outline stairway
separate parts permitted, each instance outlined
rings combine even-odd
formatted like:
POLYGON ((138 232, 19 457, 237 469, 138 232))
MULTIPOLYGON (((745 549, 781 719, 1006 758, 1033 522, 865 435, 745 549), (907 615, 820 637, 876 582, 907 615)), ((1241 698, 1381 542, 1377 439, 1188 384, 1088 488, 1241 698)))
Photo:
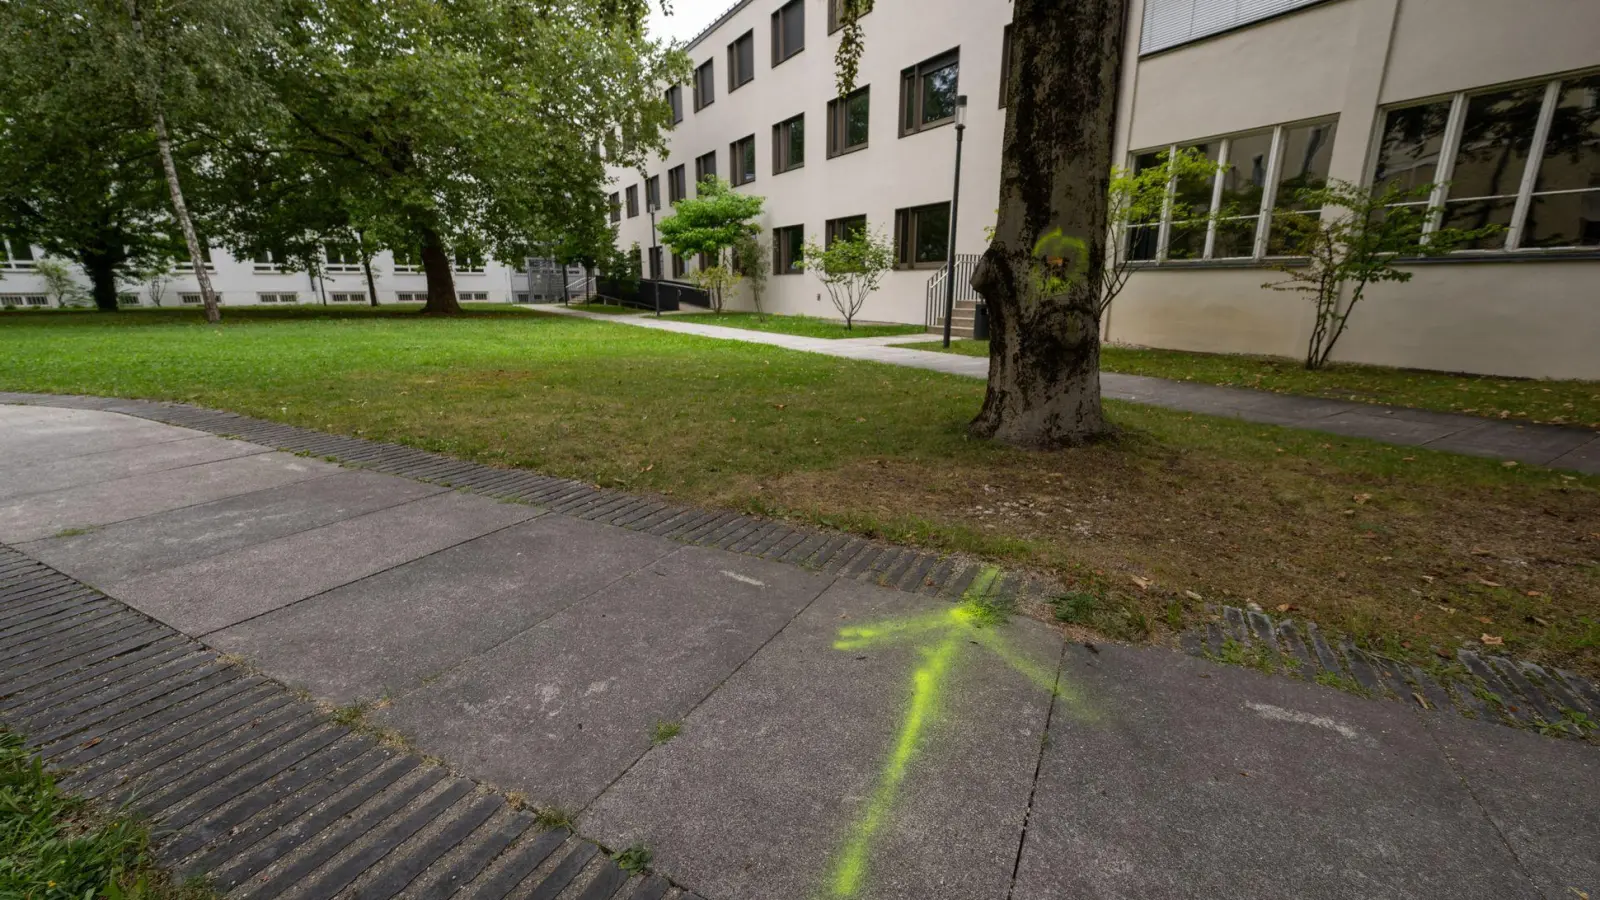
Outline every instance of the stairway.
MULTIPOLYGON (((967 299, 958 299, 954 302, 951 320, 951 338, 971 339, 973 335, 975 320, 975 312, 978 301, 967 299)), ((929 333, 943 335, 943 317, 941 308, 932 324, 928 328, 929 333)))

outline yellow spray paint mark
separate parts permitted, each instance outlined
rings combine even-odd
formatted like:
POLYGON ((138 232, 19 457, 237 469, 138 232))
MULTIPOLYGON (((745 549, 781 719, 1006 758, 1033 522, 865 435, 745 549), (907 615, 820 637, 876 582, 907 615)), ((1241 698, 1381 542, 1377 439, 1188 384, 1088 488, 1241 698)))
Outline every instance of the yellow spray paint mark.
MULTIPOLYGON (((989 650, 1050 694, 1062 695, 1055 674, 1014 652, 997 633, 983 627, 996 621, 996 613, 982 601, 1000 574, 997 568, 988 565, 975 577, 958 606, 938 612, 865 626, 841 628, 833 648, 844 651, 915 639, 928 641, 919 648, 922 658, 912 677, 907 710, 874 790, 835 859, 827 890, 829 897, 848 898, 857 895, 867 874, 867 860, 874 836, 888 819, 924 733, 937 710, 947 676, 958 650, 969 641, 989 650)), ((1073 695, 1068 701, 1082 712, 1082 703, 1073 695)))

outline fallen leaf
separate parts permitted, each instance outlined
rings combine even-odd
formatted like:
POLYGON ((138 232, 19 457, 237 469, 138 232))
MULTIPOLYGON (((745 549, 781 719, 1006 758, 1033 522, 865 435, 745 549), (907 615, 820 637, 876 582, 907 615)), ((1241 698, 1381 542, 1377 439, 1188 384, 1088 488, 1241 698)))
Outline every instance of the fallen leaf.
POLYGON ((1195 591, 1190 590, 1186 590, 1183 592, 1185 597, 1194 601, 1202 601, 1203 597, 1195 591))
POLYGON ((1493 624, 1493 619, 1489 617, 1483 616, 1477 616, 1477 620, 1485 624, 1493 624))
POLYGON ((1279 604, 1276 608, 1278 612, 1285 613, 1294 608, 1292 604, 1285 603, 1283 604, 1279 604))
POLYGON ((1508 468, 1515 467, 1520 464, 1516 461, 1511 461, 1510 460, 1502 462, 1502 466, 1508 468))
POLYGON ((1413 696, 1419 704, 1425 709, 1431 709, 1432 707, 1424 697, 1419 692, 1413 692, 1413 696))
POLYGON ((867 420, 863 417, 857 417, 856 420, 857 423, 863 423, 867 420))
POLYGON ((1503 645, 1505 639, 1501 636, 1495 636, 1485 633, 1480 636, 1480 640, 1484 645, 1491 646, 1498 646, 1503 645))
POLYGON ((786 408, 786 404, 775 404, 774 407, 779 410, 782 410, 786 408))
POLYGON ((1445 605, 1438 605, 1439 609, 1449 614, 1455 614, 1458 610, 1452 607, 1445 605))
POLYGON ((1469 552, 1473 555, 1480 556, 1489 556, 1493 555, 1491 550, 1480 548, 1474 548, 1469 552))
POLYGON ((1416 457, 1403 457, 1402 460, 1408 462, 1416 460, 1416 457))
POLYGON ((79 749, 87 749, 93 747, 98 744, 103 740, 103 737, 97 737, 84 743, 79 745, 79 749))
POLYGON ((1534 590, 1525 591, 1525 595, 1529 597, 1543 597, 1544 595, 1542 592, 1534 590))
POLYGON ((1490 587, 1502 587, 1500 583, 1488 580, 1478 576, 1476 580, 1481 584, 1490 587))
POLYGON ((1426 582, 1431 583, 1437 580, 1435 576, 1425 574, 1420 576, 1422 580, 1426 582))
POLYGON ((1142 590, 1148 589, 1149 585, 1153 582, 1151 579, 1139 576, 1130 576, 1130 579, 1142 590))
POLYGON ((1359 505, 1364 505, 1369 499, 1370 501, 1372 495, 1369 493, 1358 493, 1353 496, 1353 501, 1359 505))
POLYGON ((1542 627, 1548 627, 1551 625, 1550 621, 1538 616, 1530 615, 1525 618, 1529 621, 1542 627))

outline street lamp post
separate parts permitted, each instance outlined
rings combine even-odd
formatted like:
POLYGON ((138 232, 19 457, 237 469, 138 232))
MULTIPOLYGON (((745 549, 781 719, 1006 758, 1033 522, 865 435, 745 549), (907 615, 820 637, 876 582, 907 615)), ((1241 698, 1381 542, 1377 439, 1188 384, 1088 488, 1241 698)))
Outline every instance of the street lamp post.
POLYGON ((968 99, 965 95, 959 95, 956 99, 955 123, 956 141, 954 180, 950 210, 949 232, 947 252, 947 285, 943 337, 943 346, 947 349, 950 345, 955 290, 956 236, 962 148, 968 99))
POLYGON ((647 209, 650 215, 652 235, 651 240, 651 247, 649 251, 651 272, 653 281, 652 290, 655 307, 655 317, 660 318, 661 312, 659 279, 654 271, 658 254, 657 247, 656 215, 658 210, 658 204, 653 201, 647 201, 647 209))

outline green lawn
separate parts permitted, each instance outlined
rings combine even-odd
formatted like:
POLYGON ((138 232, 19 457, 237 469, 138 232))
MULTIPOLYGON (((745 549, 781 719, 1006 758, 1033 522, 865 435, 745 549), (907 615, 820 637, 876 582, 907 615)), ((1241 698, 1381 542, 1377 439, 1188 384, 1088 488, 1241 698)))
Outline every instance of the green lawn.
POLYGON ((618 305, 598 303, 572 303, 569 308, 586 312, 610 315, 631 315, 640 313, 640 310, 618 305))
MULTIPOLYGON (((1385 404, 1511 420, 1600 427, 1600 382, 1520 379, 1452 374, 1340 363, 1315 372, 1308 371, 1297 361, 1276 357, 1216 354, 1106 346, 1102 348, 1102 367, 1104 371, 1248 388, 1291 394, 1385 404)), ((938 341, 912 343, 898 346, 976 356, 988 356, 988 341, 961 340, 945 351, 938 341)))
POLYGON ((514 466, 705 504, 763 512, 1036 568, 1100 597, 1112 612, 1103 629, 1125 636, 1155 635, 1205 619, 1207 602, 1258 602, 1427 662, 1427 647, 1503 636, 1505 650, 1600 674, 1600 479, 1128 404, 1107 404, 1120 437, 1089 448, 1049 453, 1019 452, 966 437, 985 390, 975 379, 506 308, 440 320, 391 309, 227 309, 221 327, 206 326, 195 310, 0 316, 0 388, 181 400, 333 432, 400 442, 497 465, 514 466))
POLYGON ((55 781, 25 749, 19 736, 0 728, 0 897, 30 900, 75 900, 106 897, 111 890, 138 900, 202 900, 216 895, 201 884, 177 886, 152 865, 149 855, 149 831, 141 824, 121 816, 104 816, 88 808, 81 799, 62 793, 55 781))
POLYGON ((808 316, 784 315, 760 315, 750 312, 724 312, 720 313, 692 313, 672 316, 674 321, 829 339, 861 338, 925 333, 923 326, 912 325, 856 323, 848 330, 841 321, 808 316))

